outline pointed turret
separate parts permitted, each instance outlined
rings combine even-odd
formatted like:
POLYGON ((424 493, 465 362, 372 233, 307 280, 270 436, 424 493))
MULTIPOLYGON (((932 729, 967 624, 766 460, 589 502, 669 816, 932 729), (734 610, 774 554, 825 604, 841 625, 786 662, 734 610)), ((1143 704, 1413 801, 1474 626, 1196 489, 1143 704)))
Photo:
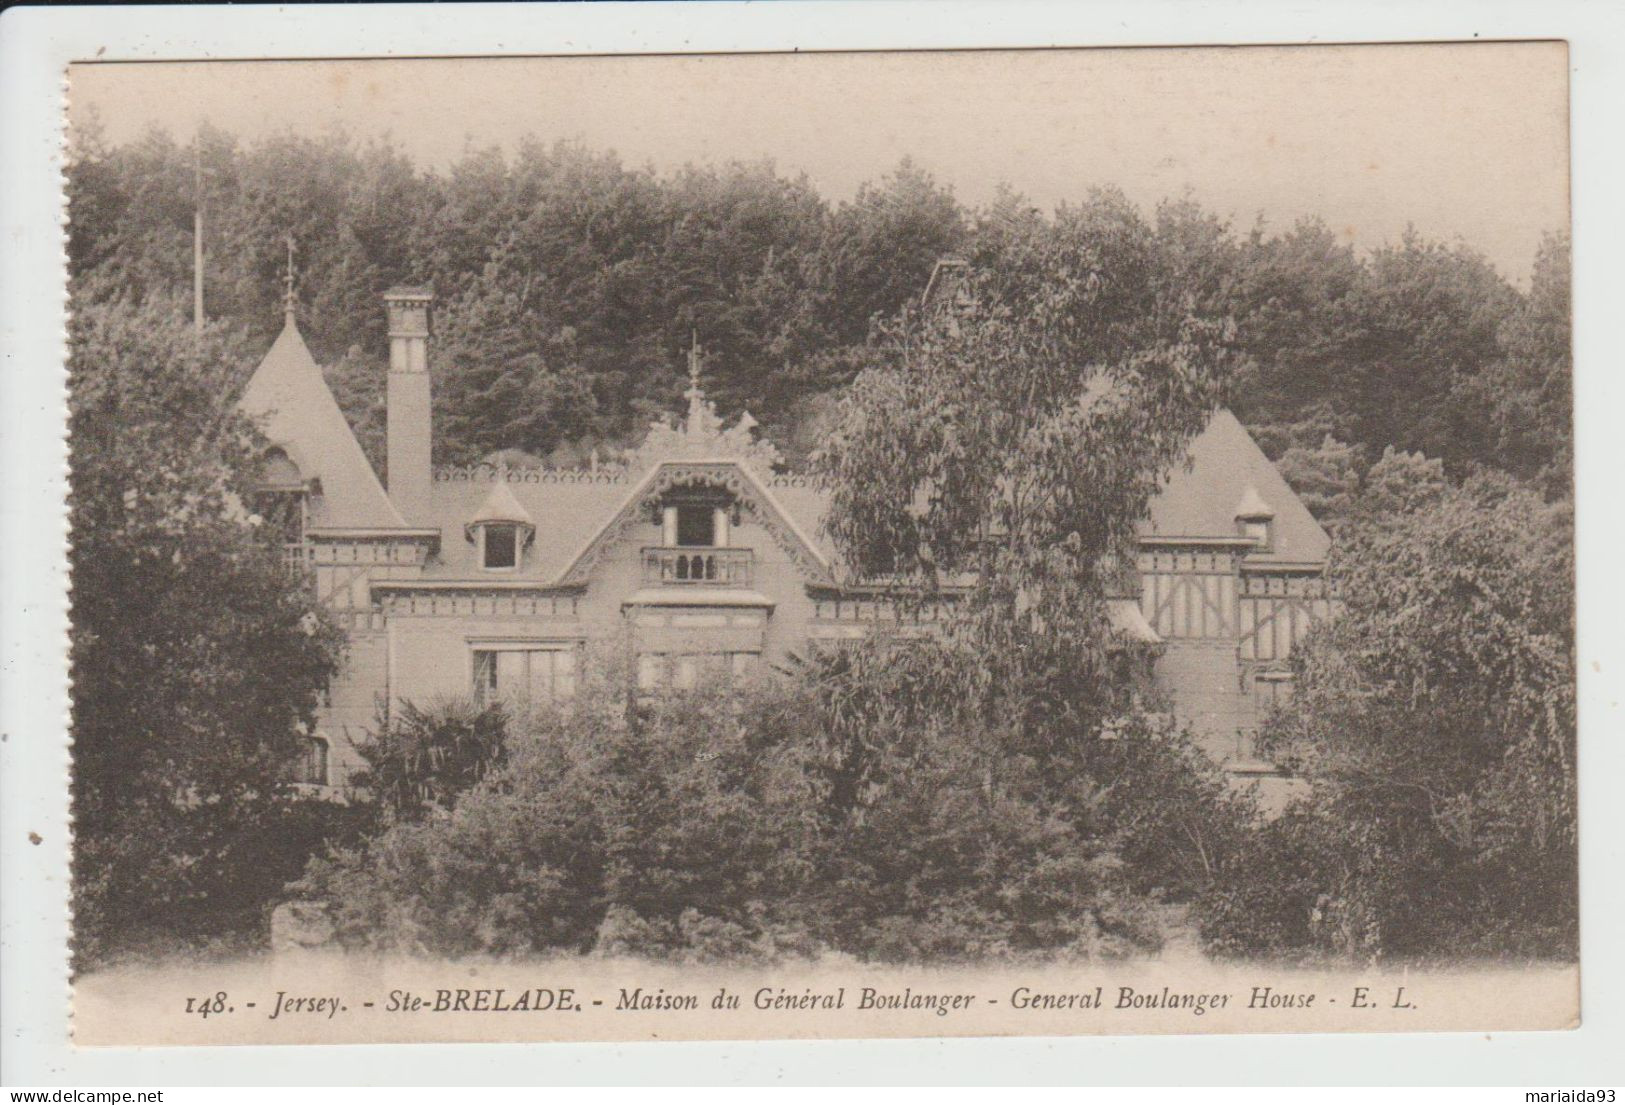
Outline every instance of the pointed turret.
POLYGON ((1257 547, 1252 555, 1259 561, 1311 563, 1324 561, 1330 544, 1329 537, 1234 415, 1222 407, 1189 447, 1190 465, 1174 469, 1164 490, 1150 503, 1150 517, 1141 530, 1142 536, 1167 540, 1178 538, 1252 537, 1257 547))
POLYGON ((313 503, 312 528, 401 529, 406 525, 384 492, 303 339, 292 311, 288 311, 280 334, 252 376, 239 403, 239 409, 259 422, 270 442, 284 450, 307 480, 319 481, 320 495, 313 503))

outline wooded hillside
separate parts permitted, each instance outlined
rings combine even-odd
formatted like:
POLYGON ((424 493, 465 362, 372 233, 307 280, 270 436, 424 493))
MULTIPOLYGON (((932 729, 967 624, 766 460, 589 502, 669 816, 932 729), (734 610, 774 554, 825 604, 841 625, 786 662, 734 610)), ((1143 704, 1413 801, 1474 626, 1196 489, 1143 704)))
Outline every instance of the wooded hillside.
POLYGON ((1239 228, 1185 200, 1141 212, 1116 191, 1081 192, 1074 206, 1046 215, 1012 192, 974 209, 907 161, 838 204, 768 164, 735 164, 660 174, 576 145, 530 142, 511 156, 475 148, 445 171, 424 171, 388 145, 286 136, 250 146, 207 130, 192 148, 158 134, 117 149, 83 133, 70 168, 71 266, 80 300, 190 287, 195 182, 201 177, 206 219, 206 314, 241 330, 253 349, 268 346, 279 324, 286 236, 296 239, 301 327, 374 462, 380 466, 387 342, 378 295, 397 282, 436 289, 436 458, 465 463, 507 447, 565 464, 633 439, 648 419, 680 406, 685 351, 694 330, 707 351, 705 384, 725 415, 749 408, 794 461, 806 458, 818 409, 863 366, 872 323, 920 294, 938 258, 952 252, 1009 269, 1035 225, 1064 218, 1086 224, 1125 289, 1145 289, 1144 272, 1171 273, 1213 313, 1234 317, 1241 356, 1228 401, 1318 512, 1334 516, 1387 445, 1440 457, 1455 476, 1484 465, 1536 483, 1549 498, 1566 496, 1570 478, 1567 236, 1549 235, 1523 291, 1466 244, 1432 241, 1420 234, 1362 256, 1321 221, 1239 228))

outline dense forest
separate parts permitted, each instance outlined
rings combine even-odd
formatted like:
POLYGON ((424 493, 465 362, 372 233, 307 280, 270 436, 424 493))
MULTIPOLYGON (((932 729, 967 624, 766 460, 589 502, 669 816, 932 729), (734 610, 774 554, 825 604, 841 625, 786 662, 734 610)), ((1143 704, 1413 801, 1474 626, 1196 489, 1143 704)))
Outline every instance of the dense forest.
POLYGON ((187 147, 160 133, 111 149, 90 129, 80 136, 68 176, 73 214, 70 259, 79 301, 160 291, 182 294, 191 286, 193 210, 200 194, 206 223, 206 314, 265 349, 278 328, 288 236, 296 243, 301 329, 374 462, 381 467, 386 338, 378 296, 394 283, 426 284, 436 290, 436 453, 440 462, 467 462, 510 448, 562 465, 631 442, 650 418, 679 406, 685 351, 695 331, 706 349, 705 385, 725 415, 749 408, 792 461, 803 461, 836 392, 865 366, 874 325, 920 295, 939 257, 998 260, 1035 225, 1057 217, 1088 223, 1116 269, 1167 272, 1204 313, 1234 318, 1240 355, 1227 400, 1319 513, 1335 516, 1386 446, 1439 458, 1456 477, 1483 465, 1538 484, 1549 498, 1567 495, 1570 447, 1567 238, 1552 234, 1542 246, 1527 290, 1516 287, 1467 244, 1431 241, 1417 233, 1363 256, 1320 221, 1240 229, 1185 199, 1142 213, 1115 190, 1091 190, 1050 216, 1011 191, 974 208, 907 161, 837 205, 766 163, 684 168, 669 175, 625 165, 612 153, 534 140, 511 154, 473 148, 445 171, 424 171, 388 144, 284 136, 248 146, 208 129, 187 147))

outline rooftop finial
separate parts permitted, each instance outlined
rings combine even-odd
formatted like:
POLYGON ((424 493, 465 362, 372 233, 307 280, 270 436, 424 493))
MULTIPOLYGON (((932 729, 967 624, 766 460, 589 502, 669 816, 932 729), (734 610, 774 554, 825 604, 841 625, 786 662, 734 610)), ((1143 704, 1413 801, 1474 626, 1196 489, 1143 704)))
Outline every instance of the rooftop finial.
POLYGON ((689 403, 686 424, 687 433, 698 434, 708 425, 706 417, 707 413, 704 393, 700 383, 702 355, 701 347, 697 339, 697 330, 691 330, 691 347, 688 353, 690 386, 684 394, 689 403))
POLYGON ((770 442, 757 440, 754 433, 756 422, 748 412, 742 412, 734 426, 725 429, 713 403, 706 399, 701 383, 702 350, 696 330, 692 330, 688 355, 689 387, 685 393, 688 403, 686 420, 674 426, 669 415, 653 423, 642 445, 628 455, 628 463, 635 471, 643 471, 656 464, 679 459, 734 459, 748 464, 763 480, 770 477, 783 460, 770 442))
POLYGON ((285 316, 291 321, 296 313, 297 303, 295 292, 295 270, 294 266, 295 252, 295 240, 291 233, 286 236, 287 259, 284 280, 284 292, 283 301, 285 316))

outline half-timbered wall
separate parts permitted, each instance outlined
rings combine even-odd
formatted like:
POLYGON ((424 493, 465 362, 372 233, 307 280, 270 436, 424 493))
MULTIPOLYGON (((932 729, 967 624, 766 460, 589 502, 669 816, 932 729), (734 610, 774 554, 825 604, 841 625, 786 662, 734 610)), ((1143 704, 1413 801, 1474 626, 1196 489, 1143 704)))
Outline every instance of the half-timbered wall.
POLYGON ((1261 573, 1247 572, 1240 580, 1239 609, 1239 659, 1244 663, 1259 661, 1284 661, 1313 624, 1327 618, 1335 607, 1323 577, 1317 572, 1279 573, 1261 573))
POLYGON ((426 548, 418 542, 384 539, 356 539, 340 541, 316 541, 310 549, 308 568, 312 575, 318 601, 332 611, 352 630, 383 630, 383 613, 373 602, 369 585, 375 580, 408 580, 420 577, 426 548))
POLYGON ((385 610, 373 602, 369 584, 376 579, 410 580, 419 577, 427 548, 423 542, 384 538, 312 540, 304 563, 319 602, 328 608, 349 632, 349 642, 342 668, 328 692, 317 730, 328 743, 329 785, 341 788, 361 765, 355 746, 374 722, 379 700, 388 683, 388 655, 385 610))
POLYGON ((1269 707, 1290 692, 1287 659, 1312 626, 1330 615, 1336 606, 1318 569, 1255 568, 1247 564, 1243 549, 1193 547, 1146 548, 1138 557, 1141 611, 1165 643, 1157 665, 1157 679, 1171 699, 1175 712, 1194 726, 1204 747, 1220 761, 1241 762, 1251 760, 1252 733, 1269 707))
POLYGON ((1140 553, 1139 560, 1141 583, 1141 610, 1148 622, 1163 639, 1199 638, 1204 639, 1232 638, 1236 635, 1237 555, 1229 550, 1171 550, 1140 553))

